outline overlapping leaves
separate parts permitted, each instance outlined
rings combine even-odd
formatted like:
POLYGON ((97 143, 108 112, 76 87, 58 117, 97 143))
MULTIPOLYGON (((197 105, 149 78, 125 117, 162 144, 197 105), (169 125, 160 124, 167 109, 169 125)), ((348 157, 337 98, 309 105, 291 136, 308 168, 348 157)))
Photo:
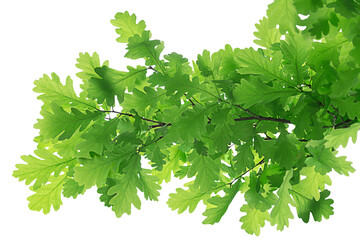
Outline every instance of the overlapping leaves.
POLYGON ((297 216, 307 223, 312 215, 316 222, 333 215, 332 200, 326 186, 332 185, 328 173, 333 171, 346 176, 356 171, 345 157, 337 156, 337 147, 346 147, 350 138, 355 142, 360 125, 359 42, 359 5, 357 1, 323 0, 275 0, 268 8, 267 15, 256 26, 255 41, 261 48, 234 49, 229 45, 215 53, 204 50, 192 63, 179 53, 163 54, 164 43, 153 38, 145 23, 127 12, 117 13, 111 22, 119 36, 116 41, 127 44, 125 57, 144 61, 140 66, 129 66, 124 70, 116 70, 106 61, 101 65, 98 54, 80 53, 76 66, 81 70, 76 74, 82 81, 80 95, 75 92, 72 79, 68 76, 64 85, 55 73, 36 80, 34 90, 43 104, 40 118, 34 127, 40 131, 35 140, 38 146, 33 155, 22 156, 24 163, 17 164, 13 176, 29 185, 34 194, 28 198, 30 209, 47 213, 53 208, 57 211, 62 203, 61 195, 74 198, 95 186, 104 205, 112 209, 117 217, 131 213, 133 207, 140 209, 142 199, 158 201, 162 181, 168 182, 174 177, 189 181, 169 196, 168 205, 172 210, 193 212, 202 201, 206 206, 204 224, 216 224, 223 218, 235 198, 243 197, 245 203, 240 209, 241 228, 250 234, 259 235, 266 221, 280 230, 284 229, 295 216, 290 206, 296 207, 297 216), (298 14, 309 15, 301 20, 298 14))

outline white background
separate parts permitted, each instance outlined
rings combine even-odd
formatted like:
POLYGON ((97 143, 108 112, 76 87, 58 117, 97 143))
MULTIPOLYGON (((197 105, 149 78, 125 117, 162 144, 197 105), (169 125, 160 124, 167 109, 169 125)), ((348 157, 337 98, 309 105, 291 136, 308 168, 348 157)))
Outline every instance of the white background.
MULTIPOLYGON (((175 182, 163 186, 162 194, 159 202, 144 202, 140 211, 134 209, 131 216, 124 215, 120 220, 98 200, 99 196, 93 188, 75 200, 65 198, 59 211, 51 211, 48 215, 28 210, 26 198, 31 194, 24 182, 19 182, 11 176, 15 164, 21 162, 20 155, 32 154, 36 146, 32 140, 38 133, 32 127, 39 115, 41 103, 36 100, 36 94, 32 92, 33 81, 46 73, 56 72, 63 81, 68 74, 78 83, 75 65, 79 52, 97 52, 103 60, 110 60, 110 66, 120 70, 133 63, 123 59, 125 45, 115 42, 117 36, 110 22, 115 13, 128 10, 147 22, 147 29, 152 31, 154 38, 165 41, 165 53, 177 52, 192 60, 204 49, 216 51, 228 43, 235 47, 245 48, 252 45, 254 25, 264 16, 270 0, 245 0, 201 1, 196 0, 168 1, 149 0, 145 1, 128 0, 108 1, 73 0, 69 1, 42 1, 14 0, 0 2, 0 83, 1 117, 0 148, 1 152, 0 171, 0 214, 1 218, 0 239, 88 239, 196 239, 200 237, 206 239, 299 239, 320 237, 326 239, 334 239, 340 237, 358 238, 360 209, 359 198, 360 173, 356 172, 349 177, 332 174, 333 184, 330 188, 334 201, 335 214, 323 222, 304 224, 300 219, 290 220, 290 226, 281 233, 267 223, 259 238, 247 235, 241 228, 239 207, 243 204, 243 197, 239 194, 220 223, 213 226, 202 224, 204 207, 200 204, 197 210, 191 214, 186 213, 179 215, 167 207, 166 203, 169 192, 173 192, 181 183, 175 182)), ((360 164, 358 160, 360 143, 349 146, 341 153, 348 156, 348 160, 354 162, 353 166, 359 170, 360 164)))

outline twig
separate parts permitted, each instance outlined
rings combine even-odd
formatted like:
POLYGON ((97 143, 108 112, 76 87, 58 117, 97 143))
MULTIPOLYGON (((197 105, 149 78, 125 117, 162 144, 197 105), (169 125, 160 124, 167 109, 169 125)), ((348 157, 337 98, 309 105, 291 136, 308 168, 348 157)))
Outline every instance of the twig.
POLYGON ((243 173, 237 177, 233 179, 230 183, 228 183, 226 184, 231 186, 238 180, 246 174, 251 171, 258 166, 264 163, 264 159, 261 160, 261 161, 254 166, 243 173))

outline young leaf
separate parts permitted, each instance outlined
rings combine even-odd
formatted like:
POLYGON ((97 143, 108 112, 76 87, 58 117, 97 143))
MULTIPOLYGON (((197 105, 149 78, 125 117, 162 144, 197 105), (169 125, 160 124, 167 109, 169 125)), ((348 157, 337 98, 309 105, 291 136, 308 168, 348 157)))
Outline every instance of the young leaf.
POLYGON ((277 230, 283 230, 285 225, 287 228, 289 225, 289 219, 293 219, 293 215, 289 206, 289 204, 294 205, 294 202, 290 195, 289 190, 293 189, 292 188, 291 184, 289 182, 293 175, 293 171, 292 169, 287 171, 283 179, 283 182, 280 187, 277 193, 278 197, 279 196, 278 200, 275 205, 270 214, 271 220, 271 225, 277 225, 277 230))
POLYGON ((142 20, 137 23, 136 22, 136 18, 135 14, 130 15, 129 12, 125 11, 126 12, 120 13, 122 12, 116 13, 115 17, 116 18, 111 20, 111 24, 119 28, 116 28, 116 32, 121 36, 116 39, 116 40, 121 43, 127 43, 129 39, 130 38, 136 35, 137 35, 141 36, 144 31, 146 27, 145 22, 142 20))
POLYGON ((36 179, 36 180, 33 186, 33 190, 37 190, 39 188, 44 184, 47 183, 49 178, 52 174, 56 177, 67 167, 76 164, 76 158, 60 158, 48 150, 44 149, 38 149, 33 152, 40 158, 29 155, 30 156, 22 156, 22 159, 28 164, 17 164, 16 166, 18 169, 13 172, 13 176, 17 178, 21 181, 25 180, 25 184, 28 185, 36 179))
POLYGON ((44 139, 53 139, 58 136, 58 140, 62 140, 69 139, 74 133, 77 129, 81 132, 89 125, 91 121, 95 121, 104 114, 100 111, 88 111, 88 110, 84 113, 75 108, 71 108, 71 112, 69 113, 65 111, 62 107, 54 103, 50 104, 51 109, 46 109, 44 107, 41 111, 41 115, 43 116, 43 119, 38 119, 38 122, 33 127, 40 130, 40 135, 42 135, 44 139), (51 112, 47 110, 53 111, 51 112))
POLYGON ((137 154, 125 169, 125 174, 120 174, 116 175, 116 184, 108 189, 108 195, 114 195, 109 202, 112 207, 112 209, 115 213, 117 217, 121 217, 125 213, 130 215, 131 211, 131 205, 135 206, 138 209, 140 209, 141 203, 139 198, 137 194, 137 187, 139 184, 139 180, 138 173, 140 169, 140 158, 137 154))
POLYGON ((208 199, 207 202, 207 206, 206 211, 202 214, 207 217, 206 218, 203 222, 203 224, 213 224, 219 222, 224 214, 225 214, 229 206, 238 192, 239 190, 240 182, 237 182, 237 183, 233 185, 229 188, 224 189, 225 195, 223 198, 217 195, 208 199))
POLYGON ((351 166, 351 162, 347 161, 345 156, 340 157, 336 157, 337 151, 332 151, 328 148, 325 148, 324 143, 327 141, 321 140, 317 141, 313 140, 308 142, 306 146, 309 151, 313 157, 307 158, 305 162, 308 166, 315 166, 315 171, 319 172, 320 174, 324 175, 334 169, 337 173, 342 174, 349 176, 349 172, 353 172, 356 170, 351 166))
POLYGON ((194 151, 189 157, 190 161, 192 161, 192 164, 188 172, 188 177, 196 176, 195 180, 194 185, 195 188, 199 188, 203 192, 210 192, 216 185, 216 181, 219 180, 220 164, 219 159, 215 159, 215 160, 210 157, 196 154, 194 151))
POLYGON ((56 212, 59 209, 62 204, 61 197, 62 188, 64 183, 65 183, 66 175, 64 174, 57 177, 55 177, 51 176, 48 181, 49 183, 44 185, 36 190, 32 190, 36 192, 28 198, 29 203, 29 207, 31 210, 40 211, 42 210, 44 214, 48 214, 50 212, 51 206, 53 207, 56 212))
POLYGON ((179 214, 189 209, 189 212, 192 213, 195 209, 200 201, 203 200, 203 201, 209 198, 210 194, 203 192, 198 188, 196 188, 191 184, 190 183, 188 190, 185 190, 181 188, 176 188, 176 193, 172 193, 169 195, 169 199, 167 203, 171 210, 176 210, 177 208, 179 214))
POLYGON ((240 222, 242 222, 243 223, 241 227, 243 229, 248 233, 250 234, 254 234, 259 237, 261 227, 264 227, 265 223, 265 221, 270 221, 270 215, 267 211, 263 212, 255 208, 248 207, 250 206, 245 204, 241 207, 240 211, 246 213, 246 215, 240 218, 240 222))
POLYGON ((254 105, 270 103, 280 98, 286 98, 297 94, 297 90, 288 88, 288 89, 282 87, 278 85, 271 87, 265 84, 258 78, 253 78, 249 80, 242 79, 240 86, 234 89, 234 102, 237 104, 244 104, 244 108, 248 108, 254 105))
POLYGON ((306 178, 302 180, 297 184, 293 186, 293 190, 300 193, 305 197, 309 199, 313 199, 313 198, 317 201, 319 201, 320 197, 320 191, 323 191, 325 188, 325 184, 329 185, 333 184, 332 183, 328 175, 323 175, 315 171, 315 167, 304 167, 300 172, 300 174, 306 176, 306 178))

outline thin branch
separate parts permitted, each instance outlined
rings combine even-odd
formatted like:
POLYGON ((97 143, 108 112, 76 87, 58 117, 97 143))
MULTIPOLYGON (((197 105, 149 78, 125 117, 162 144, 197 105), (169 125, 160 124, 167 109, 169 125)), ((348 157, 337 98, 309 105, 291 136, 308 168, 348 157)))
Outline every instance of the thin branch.
POLYGON ((250 115, 254 117, 260 117, 260 116, 254 113, 253 113, 247 109, 246 109, 239 105, 235 104, 235 106, 239 108, 250 115))
POLYGON ((160 136, 160 137, 156 139, 156 140, 151 142, 147 144, 142 144, 142 145, 138 147, 137 152, 138 153, 139 153, 143 150, 141 149, 144 148, 150 145, 155 143, 164 138, 164 136, 160 136))
MULTIPOLYGON (((115 113, 120 115, 121 116, 128 116, 134 118, 136 117, 136 115, 128 113, 119 112, 114 110, 106 110, 96 109, 99 111, 106 113, 115 113)), ((166 123, 154 120, 139 116, 140 118, 141 119, 145 121, 151 122, 159 124, 162 124, 162 126, 169 124, 167 123, 166 123)))
POLYGON ((228 183, 226 184, 231 186, 238 180, 246 174, 251 171, 258 166, 264 163, 264 159, 261 160, 261 161, 254 166, 243 173, 237 177, 233 179, 230 183, 228 183))
POLYGON ((234 105, 239 108, 243 111, 247 113, 253 117, 241 117, 233 120, 238 121, 254 120, 265 121, 272 121, 282 123, 286 123, 291 124, 291 121, 284 119, 274 118, 270 117, 266 117, 259 115, 256 114, 247 109, 246 109, 239 105, 234 105))
POLYGON ((245 121, 250 120, 267 121, 272 121, 282 123, 286 123, 291 124, 291 121, 284 119, 275 118, 269 117, 257 116, 254 116, 250 117, 242 117, 234 119, 234 121, 245 121))
POLYGON ((152 70, 157 73, 159 72, 156 70, 151 66, 150 66, 146 69, 152 70))
POLYGON ((332 105, 331 106, 337 113, 340 117, 343 123, 344 127, 346 127, 346 123, 343 117, 340 113, 339 110, 332 105))

